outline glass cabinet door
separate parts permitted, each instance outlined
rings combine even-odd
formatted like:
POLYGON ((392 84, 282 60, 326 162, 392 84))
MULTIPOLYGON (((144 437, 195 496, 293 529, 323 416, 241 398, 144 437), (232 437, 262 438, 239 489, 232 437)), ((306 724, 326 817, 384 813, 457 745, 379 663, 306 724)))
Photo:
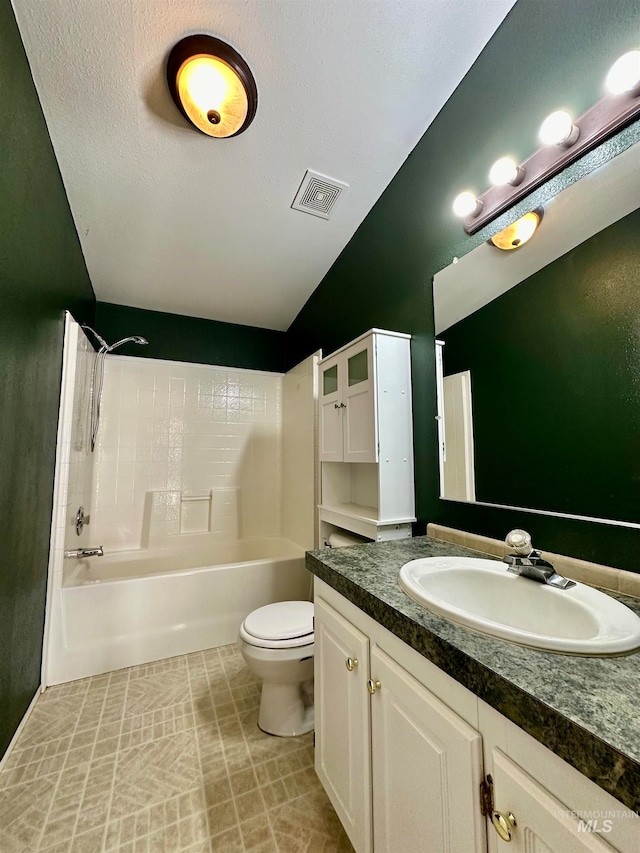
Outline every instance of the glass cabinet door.
POLYGON ((368 348, 366 347, 347 359, 347 374, 349 387, 367 381, 369 377, 368 360, 368 348))
POLYGON ((335 364, 325 369, 322 374, 323 378, 323 396, 326 396, 337 393, 338 389, 338 365, 335 364))
POLYGON ((344 353, 346 380, 343 396, 343 415, 344 453, 344 462, 376 462, 378 457, 375 418, 375 400, 373 376, 374 371, 373 360, 373 337, 353 346, 344 353))
POLYGON ((320 461, 343 461, 343 410, 340 385, 342 365, 337 357, 321 366, 320 433, 320 461))

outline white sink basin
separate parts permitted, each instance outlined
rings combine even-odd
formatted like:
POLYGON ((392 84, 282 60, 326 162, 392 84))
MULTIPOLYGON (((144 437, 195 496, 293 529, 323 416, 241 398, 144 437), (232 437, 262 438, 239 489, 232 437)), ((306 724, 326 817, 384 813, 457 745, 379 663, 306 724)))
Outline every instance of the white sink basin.
POLYGON ((431 612, 488 635, 543 650, 576 654, 603 655, 619 654, 640 648, 640 619, 632 610, 613 598, 580 583, 566 590, 560 590, 511 573, 504 563, 491 560, 455 557, 438 557, 414 560, 404 565, 400 571, 399 584, 408 595, 431 612))

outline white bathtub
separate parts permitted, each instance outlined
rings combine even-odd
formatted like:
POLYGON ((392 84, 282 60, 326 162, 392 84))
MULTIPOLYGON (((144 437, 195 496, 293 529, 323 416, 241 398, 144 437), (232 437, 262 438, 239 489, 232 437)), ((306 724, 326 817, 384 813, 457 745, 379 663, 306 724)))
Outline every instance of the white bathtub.
POLYGON ((241 622, 252 609, 275 601, 309 598, 310 577, 305 570, 303 549, 284 538, 224 543, 205 553, 197 548, 129 551, 81 561, 68 567, 64 585, 56 591, 52 603, 53 610, 48 648, 47 684, 56 684, 125 667, 235 642, 241 622))

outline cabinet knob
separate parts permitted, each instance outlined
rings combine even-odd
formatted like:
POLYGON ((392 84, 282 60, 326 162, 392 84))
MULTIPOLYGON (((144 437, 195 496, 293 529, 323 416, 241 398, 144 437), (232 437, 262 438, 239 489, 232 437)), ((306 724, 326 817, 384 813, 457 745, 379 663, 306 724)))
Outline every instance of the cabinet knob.
POLYGON ((340 404, 334 403, 334 409, 340 409, 342 404, 340 404))
POLYGON ((367 687, 369 694, 374 695, 381 687, 381 683, 379 680, 367 679, 367 687))
POLYGON ((496 831, 501 839, 506 842, 510 842, 512 839, 512 828, 517 825, 515 816, 510 811, 506 815, 498 811, 493 811, 491 815, 491 821, 496 831))
POLYGON ((341 402, 340 407, 341 408, 345 408, 348 406, 345 403, 341 402))
POLYGON ((345 661, 345 666, 349 672, 353 671, 358 665, 358 660, 354 658, 347 657, 345 661))

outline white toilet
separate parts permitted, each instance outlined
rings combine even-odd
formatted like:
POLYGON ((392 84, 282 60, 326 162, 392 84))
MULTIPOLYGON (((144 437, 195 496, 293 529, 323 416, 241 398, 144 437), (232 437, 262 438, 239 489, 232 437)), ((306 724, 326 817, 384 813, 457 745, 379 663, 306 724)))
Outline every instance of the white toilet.
POLYGON ((267 605, 259 608, 248 615, 240 627, 239 638, 240 650, 249 668, 263 681, 258 723, 260 729, 269 734, 286 737, 301 735, 312 730, 314 726, 313 691, 314 640, 313 603, 305 601, 286 601, 267 605))

